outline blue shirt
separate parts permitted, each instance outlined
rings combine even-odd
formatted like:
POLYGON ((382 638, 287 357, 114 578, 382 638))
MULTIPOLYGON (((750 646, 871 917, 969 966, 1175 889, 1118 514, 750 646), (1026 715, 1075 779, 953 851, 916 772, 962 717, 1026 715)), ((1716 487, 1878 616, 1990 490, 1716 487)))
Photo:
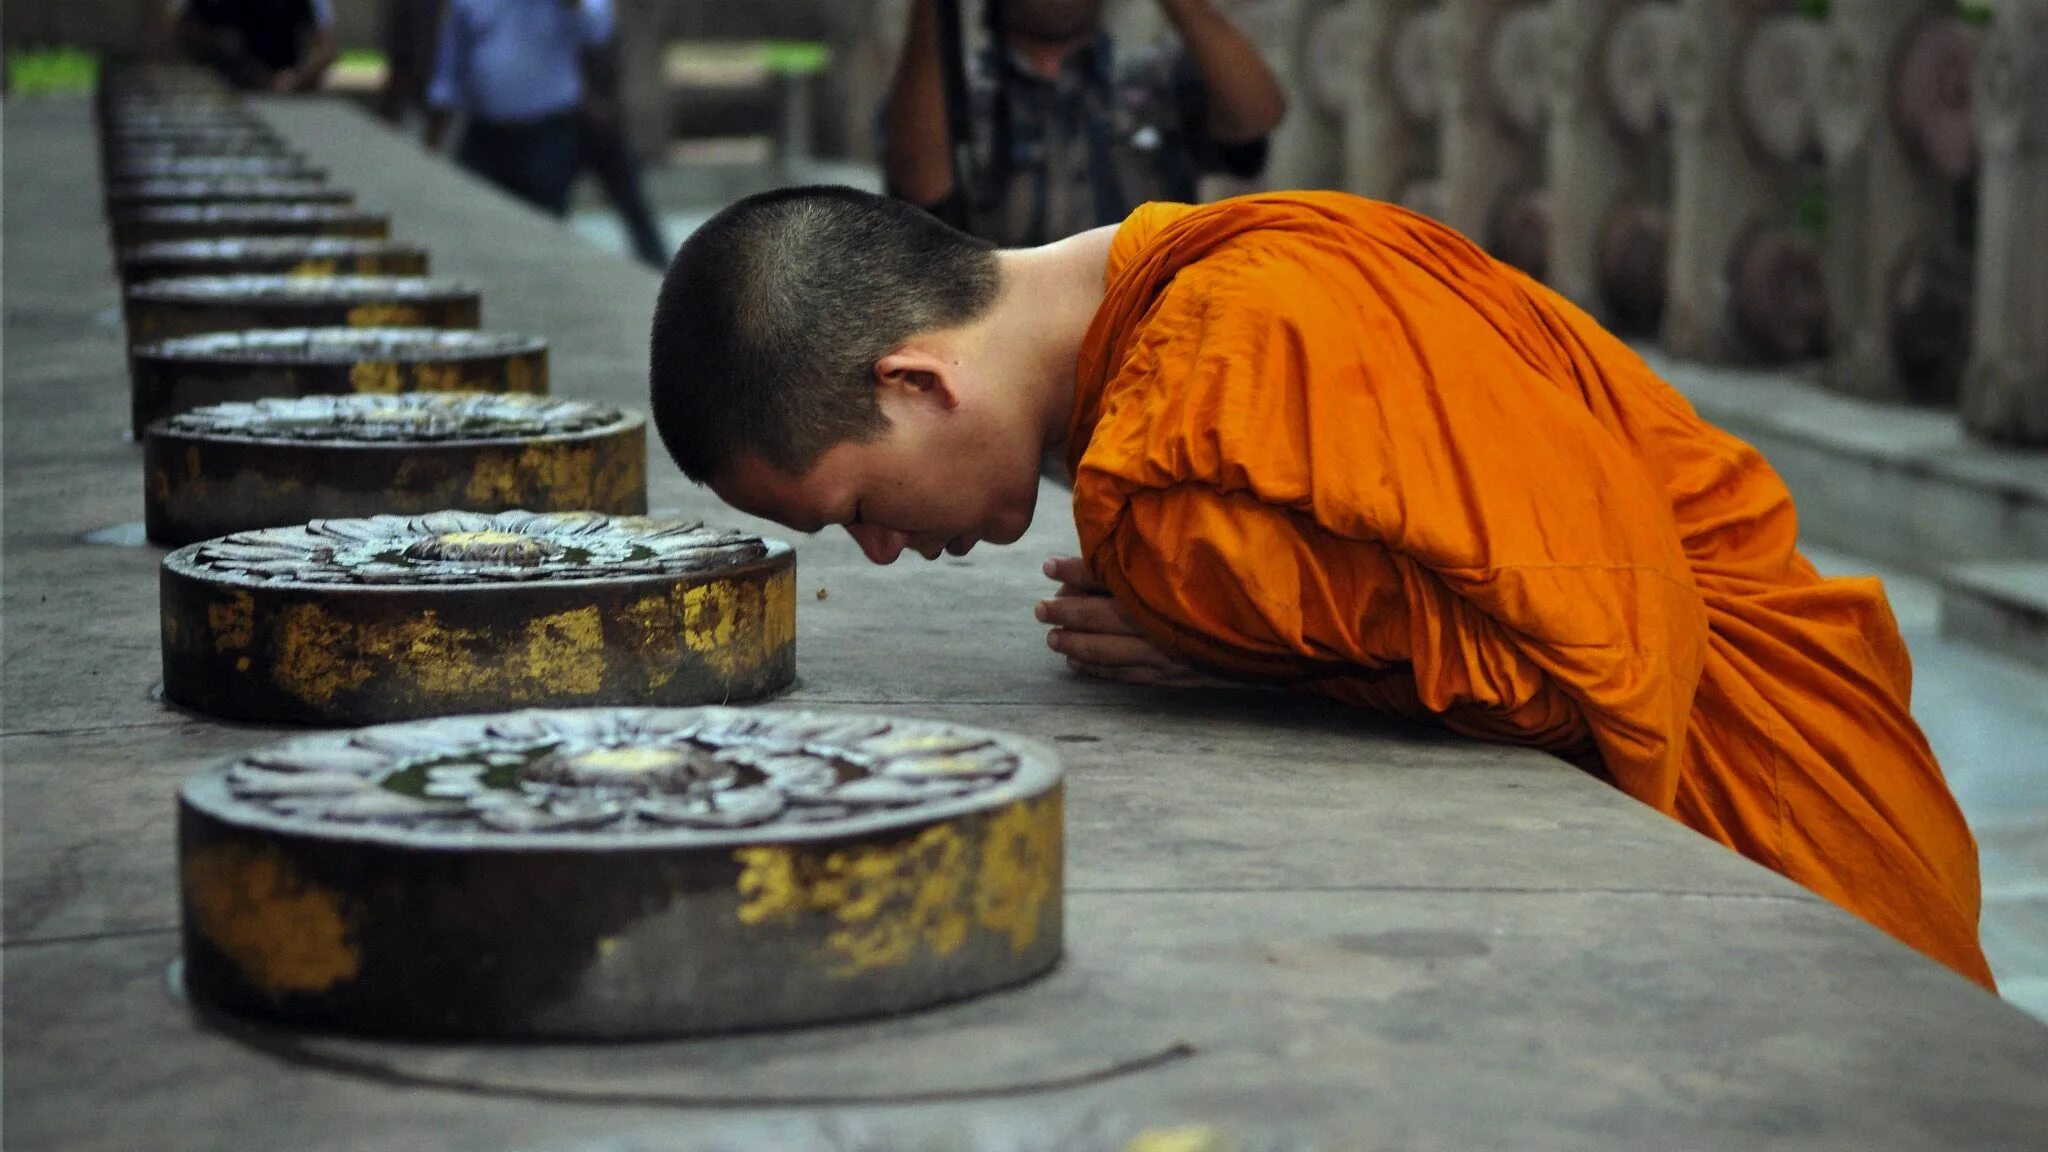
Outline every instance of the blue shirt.
POLYGON ((437 109, 463 108, 472 116, 485 121, 525 121, 573 110, 584 97, 580 50, 607 42, 613 33, 610 0, 449 0, 432 79, 426 95, 428 105, 437 109))

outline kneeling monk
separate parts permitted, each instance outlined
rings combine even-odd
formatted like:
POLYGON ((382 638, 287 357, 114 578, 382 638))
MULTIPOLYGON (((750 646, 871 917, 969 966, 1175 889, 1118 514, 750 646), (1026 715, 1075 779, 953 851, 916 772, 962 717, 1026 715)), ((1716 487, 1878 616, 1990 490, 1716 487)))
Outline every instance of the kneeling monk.
POLYGON ((875 562, 1014 542, 1031 523, 1042 452, 1064 447, 1084 559, 1048 566, 1066 594, 1038 606, 1056 648, 1087 673, 1168 681, 1202 670, 1298 688, 1493 740, 1543 748, 1822 895, 1983 986, 1993 983, 1977 939, 1979 887, 1974 843, 1909 708, 1910 661, 1877 581, 1822 578, 1798 552, 1790 494, 1754 449, 1706 424, 1630 350, 1566 301, 1426 217, 1338 193, 1262 194, 1205 207, 1147 204, 1122 224, 1033 250, 995 251, 903 205, 843 188, 769 192, 726 209, 682 247, 661 290, 652 343, 652 407, 661 436, 683 470, 737 507, 807 532, 843 524, 875 562))

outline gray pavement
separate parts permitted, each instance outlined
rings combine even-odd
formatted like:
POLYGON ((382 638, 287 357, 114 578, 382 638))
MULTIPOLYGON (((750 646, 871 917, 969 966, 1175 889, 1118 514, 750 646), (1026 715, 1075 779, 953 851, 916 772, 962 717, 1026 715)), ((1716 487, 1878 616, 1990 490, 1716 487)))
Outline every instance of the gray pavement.
MULTIPOLYGON (((1019 547, 898 571, 870 569, 843 536, 800 540, 799 686, 787 703, 957 718, 1050 741, 1069 761, 1069 958, 1051 978, 1020 991, 902 1020, 724 1041, 535 1049, 384 1045, 208 1030, 171 995, 164 974, 177 949, 171 790, 186 773, 271 734, 181 715, 156 703, 155 551, 84 540, 140 514, 138 450, 121 441, 126 387, 84 106, 11 100, 5 108, 4 574, 5 1144, 8 1149, 535 1149, 1088 1147, 1147 1125, 1217 1124, 1257 1148, 1293 1141, 1331 1149, 2048 1148, 2048 1029, 1804 892, 1554 761, 1263 693, 1182 694, 1106 688, 1067 677, 1030 616, 1041 558, 1073 544, 1059 491, 1046 488, 1038 524, 1019 547)), ((638 404, 653 278, 434 162, 348 108, 309 102, 270 110, 317 161, 433 249, 437 270, 481 285, 486 325, 547 334, 559 394, 638 404)), ((654 506, 734 521, 658 460, 654 506)))

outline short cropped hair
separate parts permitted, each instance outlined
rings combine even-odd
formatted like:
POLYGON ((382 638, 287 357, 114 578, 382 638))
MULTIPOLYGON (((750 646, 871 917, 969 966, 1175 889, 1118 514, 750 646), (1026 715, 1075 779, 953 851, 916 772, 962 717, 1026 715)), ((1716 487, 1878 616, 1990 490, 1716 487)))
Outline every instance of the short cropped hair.
POLYGON ((755 455, 790 475, 802 475, 830 448, 842 442, 873 440, 888 430, 875 390, 874 364, 917 333, 959 326, 980 317, 995 301, 999 278, 993 246, 954 229, 913 205, 848 188, 823 186, 780 190, 746 198, 715 215, 680 248, 665 276, 654 316, 650 361, 651 411, 661 439, 684 473, 703 484, 745 456, 755 455))

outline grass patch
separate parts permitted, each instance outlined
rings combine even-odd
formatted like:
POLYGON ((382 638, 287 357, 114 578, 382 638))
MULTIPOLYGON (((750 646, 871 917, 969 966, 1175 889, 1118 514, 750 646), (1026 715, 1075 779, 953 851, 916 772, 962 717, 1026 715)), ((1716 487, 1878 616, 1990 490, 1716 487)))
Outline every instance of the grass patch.
POLYGON ((100 59, 94 54, 77 48, 59 47, 7 51, 7 90, 10 95, 73 94, 90 93, 96 87, 100 59))

